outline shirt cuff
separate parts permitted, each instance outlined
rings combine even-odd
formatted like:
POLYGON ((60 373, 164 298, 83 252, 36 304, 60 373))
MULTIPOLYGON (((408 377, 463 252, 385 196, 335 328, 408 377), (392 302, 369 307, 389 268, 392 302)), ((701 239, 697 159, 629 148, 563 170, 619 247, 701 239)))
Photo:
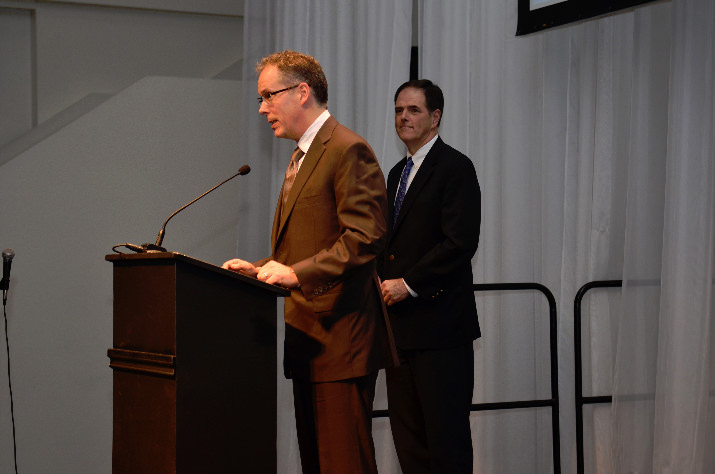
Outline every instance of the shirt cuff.
POLYGON ((414 297, 418 297, 418 294, 410 288, 410 287, 404 279, 403 280, 403 284, 404 282, 405 286, 410 294, 410 295, 414 297))

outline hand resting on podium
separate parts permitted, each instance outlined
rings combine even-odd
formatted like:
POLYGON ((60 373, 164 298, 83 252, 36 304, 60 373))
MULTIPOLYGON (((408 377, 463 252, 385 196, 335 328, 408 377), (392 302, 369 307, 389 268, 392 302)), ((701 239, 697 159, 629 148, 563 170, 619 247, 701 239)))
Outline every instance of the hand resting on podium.
POLYGON ((278 285, 287 288, 295 288, 299 286, 298 278, 292 268, 272 260, 268 261, 265 265, 256 268, 252 263, 239 259, 233 259, 223 263, 222 268, 241 273, 256 278, 269 284, 278 285))

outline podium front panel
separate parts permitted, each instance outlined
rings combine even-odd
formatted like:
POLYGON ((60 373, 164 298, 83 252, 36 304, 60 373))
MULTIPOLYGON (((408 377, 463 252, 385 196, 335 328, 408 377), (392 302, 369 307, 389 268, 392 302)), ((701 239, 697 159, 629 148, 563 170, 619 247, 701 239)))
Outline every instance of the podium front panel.
POLYGON ((113 473, 195 473, 276 472, 276 298, 288 293, 175 253, 132 258, 107 257, 114 265, 114 347, 108 351, 114 374, 114 418, 113 473))

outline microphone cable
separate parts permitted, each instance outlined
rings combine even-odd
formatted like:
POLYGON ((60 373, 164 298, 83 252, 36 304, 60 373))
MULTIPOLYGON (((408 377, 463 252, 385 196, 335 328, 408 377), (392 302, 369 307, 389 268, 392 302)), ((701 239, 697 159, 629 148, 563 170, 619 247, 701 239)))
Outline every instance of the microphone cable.
POLYGON ((13 393, 12 389, 11 376, 10 351, 9 347, 8 328, 7 313, 6 306, 4 303, 3 306, 4 322, 7 356, 7 367, 10 402, 10 408, 12 424, 13 452, 15 474, 18 474, 17 461, 17 453, 16 436, 14 412, 13 393))

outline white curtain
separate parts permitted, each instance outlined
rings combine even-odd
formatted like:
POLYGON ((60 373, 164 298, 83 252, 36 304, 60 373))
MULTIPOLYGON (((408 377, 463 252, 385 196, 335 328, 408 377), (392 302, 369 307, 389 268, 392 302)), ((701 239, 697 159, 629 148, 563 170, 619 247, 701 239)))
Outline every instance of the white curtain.
MULTIPOLYGON (((580 286, 592 280, 623 279, 623 290, 596 290, 584 300, 584 395, 614 394, 613 405, 586 407, 586 472, 693 473, 715 472, 715 425, 712 285, 715 199, 715 129, 713 124, 715 79, 714 7, 712 0, 691 0, 657 3, 607 17, 523 37, 515 37, 517 3, 498 0, 419 0, 420 75, 441 84, 447 98, 440 135, 474 160, 483 190, 483 234, 475 264, 476 282, 537 281, 552 289, 560 308, 558 325, 562 472, 575 472, 573 301, 580 286)), ((477 344, 475 402, 541 397, 549 392, 543 309, 538 301, 502 293, 478 297, 484 336, 477 344)), ((550 472, 550 428, 545 415, 537 410, 473 415, 476 472, 550 472)))
MULTIPOLYGON (((394 131, 394 92, 399 85, 409 79, 409 68, 412 27, 412 0, 403 0, 386 2, 367 0, 245 0, 243 76, 245 83, 243 95, 242 130, 244 147, 242 151, 253 170, 239 196, 241 225, 236 253, 243 258, 256 259, 267 255, 273 214, 284 173, 294 145, 274 137, 264 118, 258 115, 255 66, 259 59, 273 52, 290 49, 313 55, 323 66, 329 85, 328 109, 337 120, 366 138, 373 148, 385 173, 405 155, 394 131)), ((300 467, 294 420, 291 386, 283 377, 281 362, 282 351, 279 355, 278 382, 278 472, 283 474, 300 473, 300 467)), ((399 473, 387 421, 375 419, 374 436, 380 472, 399 473)), ((375 409, 387 409, 383 377, 381 373, 375 403, 375 409)), ((279 328, 279 341, 282 341, 282 328, 279 328)))
POLYGON ((242 218, 246 224, 239 235, 239 250, 263 257, 268 246, 268 239, 256 238, 257 229, 265 229, 265 235, 269 235, 277 197, 292 148, 288 141, 275 139, 264 118, 258 115, 255 66, 261 58, 273 52, 290 49, 313 55, 319 60, 327 76, 329 87, 329 111, 342 123, 366 138, 373 148, 385 172, 404 155, 394 131, 394 90, 409 77, 412 23, 412 1, 379 2, 367 0, 245 0, 243 75, 245 83, 243 90, 242 131, 245 148, 242 152, 250 162, 256 176, 245 194, 252 202, 243 204, 242 218))
MULTIPOLYGON (((483 191, 482 239, 474 263, 476 283, 537 281, 553 291, 558 305, 558 338, 562 472, 576 472, 573 341, 575 294, 584 283, 595 280, 624 280, 623 289, 590 291, 583 304, 584 395, 615 395, 613 404, 585 406, 585 473, 715 473, 715 365, 713 303, 715 220, 715 6, 711 0, 658 2, 607 17, 516 38, 517 2, 500 0, 418 0, 419 73, 444 88, 446 102, 440 135, 474 160, 483 191)), ((342 122, 368 138, 386 171, 403 155, 392 126, 392 96, 397 85, 407 79, 411 28, 411 2, 303 0, 246 1, 244 151, 254 170, 241 191, 239 254, 251 259, 266 255, 272 215, 291 144, 275 139, 257 111, 253 66, 260 56, 290 47, 315 55, 325 67, 330 86, 330 111, 342 122)), ((549 398, 547 307, 540 294, 492 292, 477 296, 484 337, 476 343, 475 403, 549 398)), ((475 473, 552 473, 550 409, 542 408, 475 413, 472 417, 475 452, 475 473)), ((299 472, 289 387, 279 375, 279 473, 299 472)), ((387 421, 375 420, 375 437, 380 472, 398 473, 387 421)), ((375 408, 386 408, 381 379, 375 408)))
MULTIPOLYGON (((623 307, 619 319, 614 382, 612 472, 697 473, 715 473, 715 395, 715 366, 712 346, 715 341, 713 296, 715 221, 715 3, 705 0, 674 1, 669 24, 662 26, 669 31, 668 89, 657 93, 667 96, 667 105, 658 107, 659 125, 650 128, 650 143, 657 143, 658 150, 634 150, 629 157, 628 198, 626 204, 626 236, 624 267, 623 307)), ((660 54, 652 60, 663 61, 660 54)))
MULTIPOLYGON (((538 282, 552 290, 558 303, 560 376, 562 381, 574 378, 568 348, 572 334, 569 313, 565 310, 580 281, 586 282, 595 243, 591 230, 593 214, 607 212, 607 203, 600 203, 584 185, 592 185, 594 149, 593 137, 594 103, 576 91, 580 81, 597 84, 592 70, 574 63, 572 48, 585 48, 590 45, 570 44, 572 33, 565 30, 555 32, 551 40, 544 35, 527 38, 516 38, 516 2, 420 0, 419 18, 420 76, 431 79, 443 88, 446 102, 440 133, 445 140, 468 155, 474 161, 482 188, 482 237, 474 264, 475 282, 538 282)), ((483 336, 475 345, 475 403, 550 398, 548 310, 540 294, 501 292, 477 296, 483 336)), ((547 408, 476 413, 472 415, 475 473, 552 473, 551 410, 547 408)), ((562 414, 573 417, 569 399, 561 401, 562 414)), ((562 439, 573 439, 574 432, 561 425, 562 439)))

